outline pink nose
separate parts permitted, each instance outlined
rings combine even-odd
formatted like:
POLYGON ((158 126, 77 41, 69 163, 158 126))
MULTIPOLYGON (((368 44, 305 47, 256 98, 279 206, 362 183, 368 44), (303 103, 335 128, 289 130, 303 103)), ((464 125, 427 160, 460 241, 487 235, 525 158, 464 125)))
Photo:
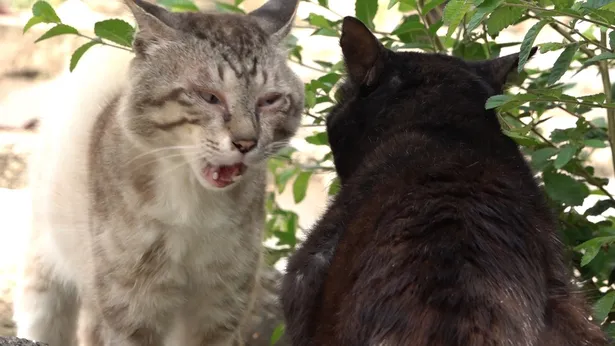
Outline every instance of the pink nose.
POLYGON ((250 151, 255 147, 257 143, 256 140, 239 140, 237 141, 233 141, 233 145, 242 153, 246 153, 250 151))

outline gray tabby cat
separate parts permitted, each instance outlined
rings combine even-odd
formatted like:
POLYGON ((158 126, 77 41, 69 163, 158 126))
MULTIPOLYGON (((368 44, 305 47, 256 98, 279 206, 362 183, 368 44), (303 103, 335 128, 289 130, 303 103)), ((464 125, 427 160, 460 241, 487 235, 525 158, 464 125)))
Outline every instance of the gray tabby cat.
POLYGON ((108 52, 103 65, 87 64, 88 53, 79 65, 84 75, 66 103, 71 106, 43 122, 41 149, 32 167, 33 224, 15 306, 19 336, 59 346, 76 345, 78 333, 84 345, 242 345, 238 329, 250 310, 260 262, 266 179, 266 159, 289 141, 298 128, 303 105, 303 84, 287 65, 282 43, 291 28, 298 0, 272 0, 248 15, 213 13, 173 13, 141 0, 126 0, 139 26, 133 45, 135 55, 117 50, 108 52), (81 328, 76 332, 79 312, 81 328))

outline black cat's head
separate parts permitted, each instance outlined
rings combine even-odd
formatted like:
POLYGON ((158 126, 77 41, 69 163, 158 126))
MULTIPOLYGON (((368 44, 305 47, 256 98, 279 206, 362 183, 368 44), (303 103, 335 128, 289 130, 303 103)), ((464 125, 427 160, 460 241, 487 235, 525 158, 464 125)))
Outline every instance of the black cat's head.
MULTIPOLYGON (((342 182, 358 168, 365 156, 383 140, 400 131, 405 131, 417 126, 432 126, 471 127, 488 131, 501 131, 495 114, 492 110, 485 110, 485 102, 491 96, 501 93, 511 72, 516 71, 520 54, 514 54, 490 60, 470 62, 451 56, 410 52, 394 52, 384 47, 362 22, 352 17, 345 17, 343 21, 342 34, 340 41, 347 74, 345 81, 340 87, 338 102, 327 118, 327 130, 338 174, 342 182)), ((535 54, 537 48, 532 48, 530 57, 535 54)))

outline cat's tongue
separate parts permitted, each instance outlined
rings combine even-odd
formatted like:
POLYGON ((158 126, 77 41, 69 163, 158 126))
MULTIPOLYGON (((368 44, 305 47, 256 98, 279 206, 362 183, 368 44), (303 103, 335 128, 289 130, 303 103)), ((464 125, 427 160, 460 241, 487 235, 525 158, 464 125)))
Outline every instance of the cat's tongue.
POLYGON ((204 168, 203 173, 204 176, 209 183, 215 186, 220 188, 228 186, 232 184, 244 173, 246 166, 241 163, 236 164, 228 166, 208 166, 204 168))

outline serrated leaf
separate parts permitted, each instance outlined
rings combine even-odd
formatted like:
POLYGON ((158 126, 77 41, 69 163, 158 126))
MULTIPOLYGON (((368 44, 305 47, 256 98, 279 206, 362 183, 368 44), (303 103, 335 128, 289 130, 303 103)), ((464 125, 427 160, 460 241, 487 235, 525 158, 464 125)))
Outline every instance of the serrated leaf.
POLYGON ((99 37, 106 40, 119 44, 126 47, 131 47, 135 31, 135 29, 128 23, 122 20, 118 19, 110 19, 95 23, 94 30, 95 34, 99 37))
POLYGON ((615 0, 588 0, 581 5, 582 8, 593 9, 599 9, 608 5, 614 2, 615 0))
POLYGON ((615 208, 615 201, 614 201, 610 199, 605 199, 607 200, 602 200, 598 201, 595 205, 585 211, 584 215, 600 215, 602 214, 609 209, 614 208, 615 208))
POLYGON ((611 59, 615 59, 615 53, 607 52, 606 52, 593 57, 585 61, 583 65, 585 66, 598 61, 606 60, 611 59))
POLYGON ((583 142, 585 146, 595 148, 604 148, 608 147, 608 146, 605 141, 597 139, 587 139, 583 141, 583 142))
POLYGON ((378 9, 378 0, 355 0, 355 13, 356 17, 366 25, 366 26, 374 31, 375 27, 373 21, 374 18, 378 9))
POLYGON ((310 13, 310 14, 307 20, 310 24, 320 28, 325 28, 332 29, 331 23, 323 16, 318 14, 310 13))
POLYGON ((589 194, 589 188, 583 183, 567 175, 548 171, 550 172, 544 172, 543 177, 546 192, 552 199, 570 206, 577 206, 582 204, 584 200, 589 194))
POLYGON ((556 9, 565 9, 569 8, 574 4, 574 0, 552 0, 553 4, 554 4, 556 9))
POLYGON ((557 82, 564 74, 568 69, 573 59, 575 54, 579 48, 579 43, 575 43, 567 46, 564 50, 559 56, 550 72, 547 83, 547 85, 551 85, 557 82))
POLYGON ((542 29, 547 23, 547 20, 541 20, 532 26, 528 31, 525 36, 523 40, 520 48, 518 68, 518 72, 522 71, 529 58, 529 55, 532 48, 535 40, 537 36, 542 29))
POLYGON ((314 135, 306 137, 305 139, 308 143, 316 145, 328 145, 328 136, 326 132, 321 132, 314 135))
POLYGON ((574 250, 579 251, 584 250, 585 252, 582 258, 581 262, 581 266, 584 266, 590 263, 596 256, 600 250, 603 245, 608 244, 615 242, 615 236, 605 236, 603 237, 597 237, 589 240, 575 247, 574 250))
POLYGON ((199 10, 197 6, 195 5, 193 1, 187 0, 158 0, 157 2, 158 4, 166 7, 173 11, 190 11, 195 12, 199 10))
POLYGON ((560 149, 560 150, 554 162, 554 166, 557 170, 565 166, 574 156, 576 152, 577 148, 569 144, 564 146, 560 149))
POLYGON ((539 45, 540 53, 544 54, 550 51, 553 51, 561 49, 567 46, 565 45, 567 44, 556 42, 551 42, 547 43, 544 43, 539 45))
POLYGON ((494 37, 501 31, 509 26, 514 24, 523 16, 524 8, 502 6, 493 11, 489 17, 486 22, 487 30, 488 34, 492 37, 494 37))
POLYGON ((33 16, 35 17, 30 18, 26 24, 23 29, 23 33, 25 33, 32 27, 37 24, 42 23, 44 22, 43 18, 37 16, 33 16))
POLYGON ((56 36, 68 34, 78 34, 77 30, 71 26, 63 24, 58 24, 52 28, 45 33, 34 42, 36 43, 56 36))
POLYGON ((425 14, 432 10, 446 1, 447 0, 431 0, 425 4, 422 9, 423 13, 425 14))
POLYGON ((472 7, 472 0, 451 0, 446 6, 444 10, 443 19, 444 23, 448 25, 447 37, 450 37, 455 31, 460 24, 463 19, 465 15, 472 7))
POLYGON ((285 325, 282 323, 276 327, 272 333, 270 341, 270 345, 274 345, 278 342, 285 332, 285 325))
POLYGON ((493 12, 502 2, 504 0, 485 0, 476 10, 476 11, 468 23, 467 27, 467 31, 470 32, 477 28, 480 24, 485 16, 486 15, 493 12))
POLYGON ((101 42, 95 41, 91 41, 76 49, 71 57, 69 69, 71 73, 75 68, 78 62, 87 50, 88 50, 95 45, 99 44, 101 42))
POLYGON ((218 10, 222 12, 245 14, 245 11, 237 6, 233 5, 234 4, 229 4, 222 2, 216 1, 215 3, 218 10))
POLYGON ((35 17, 39 17, 43 23, 61 23, 60 19, 51 5, 45 1, 37 1, 32 8, 32 12, 35 17))
POLYGON ((294 202, 298 204, 305 198, 310 177, 311 177, 312 173, 311 171, 305 171, 300 173, 299 174, 293 184, 293 192, 294 202))
POLYGON ((615 303, 615 291, 609 291, 597 301, 594 305, 594 311, 593 316, 596 320, 600 322, 606 319, 612 308, 615 303))
POLYGON ((512 96, 508 95, 496 95, 492 96, 487 100, 485 105, 485 109, 492 109, 498 107, 507 103, 513 100, 514 99, 512 96))
POLYGON ((339 191, 341 188, 341 184, 339 178, 340 177, 336 177, 331 183, 328 189, 328 195, 331 196, 336 195, 339 191))

